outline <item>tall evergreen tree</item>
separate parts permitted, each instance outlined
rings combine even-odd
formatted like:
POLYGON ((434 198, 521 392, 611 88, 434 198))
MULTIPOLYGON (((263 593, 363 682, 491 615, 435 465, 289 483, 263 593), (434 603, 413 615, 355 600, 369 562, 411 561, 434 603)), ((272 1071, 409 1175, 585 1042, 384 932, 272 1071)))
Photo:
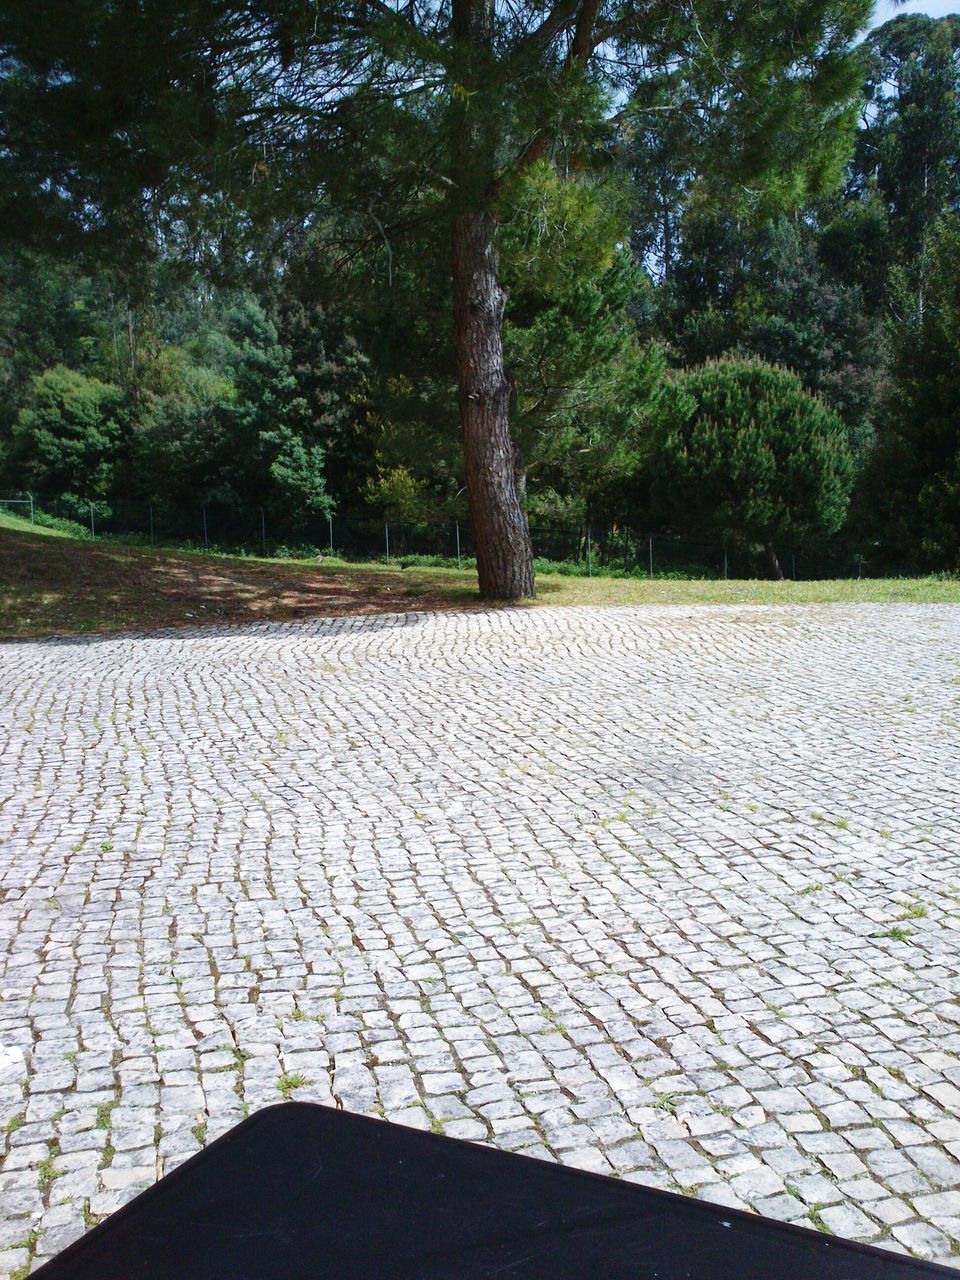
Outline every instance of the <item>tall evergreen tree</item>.
POLYGON ((934 224, 942 214, 960 210, 960 17, 955 15, 934 19, 922 14, 899 15, 869 35, 862 48, 865 67, 865 104, 850 181, 852 194, 877 196, 886 210, 897 259, 915 288, 920 288, 926 241, 934 224))
POLYGON ((908 294, 901 316, 893 323, 893 357, 887 423, 873 466, 873 530, 879 540, 902 559, 917 557, 926 567, 960 569, 960 213, 942 219, 930 235, 924 267, 925 287, 922 303, 908 294))

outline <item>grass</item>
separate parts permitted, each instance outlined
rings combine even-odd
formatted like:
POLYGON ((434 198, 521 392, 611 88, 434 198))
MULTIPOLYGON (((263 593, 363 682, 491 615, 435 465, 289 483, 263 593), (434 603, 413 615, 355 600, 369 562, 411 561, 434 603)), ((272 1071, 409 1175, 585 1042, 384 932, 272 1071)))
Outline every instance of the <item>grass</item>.
POLYGON ((672 1115, 676 1115, 680 1096, 675 1093, 658 1091, 654 1093, 654 1107, 664 1111, 672 1115))
POLYGON ((22 532, 32 532, 59 538, 69 538, 71 534, 53 528, 43 527, 32 523, 28 520, 12 514, 0 507, 0 529, 10 529, 22 532))
POLYGON ((889 939, 895 941, 905 941, 911 937, 913 932, 912 930, 899 925, 895 925, 872 936, 883 939, 889 939))
POLYGON ((59 1175, 55 1167, 53 1154, 47 1156, 38 1164, 37 1169, 38 1178, 41 1195, 45 1193, 59 1175))
POLYGON ((96 1111, 95 1127, 106 1130, 110 1128, 111 1124, 111 1113, 118 1104, 118 1100, 113 1100, 108 1103, 102 1103, 97 1106, 96 1111))
MULTIPOLYGON (((493 607, 480 601, 474 572, 434 568, 403 568, 395 564, 350 564, 340 561, 307 562, 209 554, 78 540, 10 515, 0 514, 0 638, 22 638, 356 614, 493 607)), ((553 605, 786 604, 876 602, 960 603, 960 578, 940 578, 799 582, 594 578, 541 574, 538 578, 538 598, 521 606, 553 605)))
POLYGON ((306 1077, 299 1073, 286 1073, 282 1075, 277 1083, 277 1087, 284 1102, 289 1101, 294 1090, 308 1086, 311 1082, 306 1077))

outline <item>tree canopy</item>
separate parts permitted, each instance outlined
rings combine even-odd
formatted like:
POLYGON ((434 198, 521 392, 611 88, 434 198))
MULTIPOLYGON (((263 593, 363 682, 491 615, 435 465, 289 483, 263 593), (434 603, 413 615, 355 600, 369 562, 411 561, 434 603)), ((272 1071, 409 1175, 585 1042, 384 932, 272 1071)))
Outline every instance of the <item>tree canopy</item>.
POLYGON ((665 528, 694 536, 698 510, 665 509, 656 437, 666 376, 721 359, 782 365, 842 421, 854 466, 853 499, 838 541, 888 565, 955 566, 948 434, 951 375, 960 358, 948 312, 952 220, 960 208, 960 55, 956 20, 902 14, 854 46, 850 37, 866 14, 849 5, 698 7, 697 13, 612 3, 526 6, 373 3, 246 5, 148 0, 36 6, 0 0, 0 474, 7 493, 72 494, 75 507, 157 503, 188 526, 202 503, 271 523, 317 546, 328 510, 417 523, 473 518, 487 594, 513 595, 532 588, 527 526, 665 528))
POLYGON ((40 12, 29 0, 2 0, 0 16, 2 210, 20 243, 68 250, 82 243, 113 265, 132 294, 142 254, 177 249, 199 263, 215 257, 219 269, 237 269, 253 246, 261 259, 291 236, 325 235, 348 262, 384 255, 388 282, 408 243, 444 245, 465 469, 483 593, 509 597, 533 592, 532 556, 523 505, 521 444, 511 429, 512 386, 504 346, 505 295, 498 266, 499 226, 509 220, 516 179, 548 155, 564 176, 603 168, 635 137, 659 140, 661 118, 682 138, 687 170, 675 185, 686 203, 704 203, 720 192, 750 212, 788 208, 829 188, 839 178, 854 122, 859 71, 851 42, 868 17, 870 0, 812 0, 800 6, 746 0, 688 8, 620 0, 558 0, 551 6, 490 0, 347 0, 318 7, 312 0, 257 2, 150 0, 118 7, 108 0, 54 0, 40 12))

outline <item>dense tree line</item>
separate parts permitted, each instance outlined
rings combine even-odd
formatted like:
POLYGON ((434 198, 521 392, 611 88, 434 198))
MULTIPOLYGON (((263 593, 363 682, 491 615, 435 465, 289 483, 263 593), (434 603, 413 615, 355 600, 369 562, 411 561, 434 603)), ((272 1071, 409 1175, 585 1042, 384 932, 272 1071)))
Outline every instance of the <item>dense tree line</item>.
MULTIPOLYGON (((839 5, 828 15, 840 33, 835 50, 807 32, 815 73, 788 75, 757 31, 727 35, 718 12, 706 33, 716 71, 685 55, 687 31, 665 35, 661 63, 603 79, 576 61, 577 25, 556 57, 529 47, 523 75, 511 61, 530 32, 500 31, 495 55, 459 67, 456 91, 408 110, 372 87, 354 109, 383 130, 365 150, 354 140, 348 163, 327 148, 314 161, 326 171, 323 201, 305 218, 295 137, 283 135, 261 152, 277 194, 266 201, 255 182, 226 212, 198 176, 180 196, 203 216, 156 215, 148 240, 108 221, 81 237, 74 207, 94 197, 63 182, 59 204, 23 165, 16 118, 32 90, 21 63, 6 62, 4 87, 9 229, 0 259, 0 487, 109 506, 120 498, 261 508, 294 529, 299 518, 363 509, 414 524, 466 517, 482 486, 471 465, 506 489, 499 537, 523 540, 528 519, 536 525, 651 527, 763 548, 778 572, 777 547, 830 537, 891 566, 958 569, 960 557, 960 19, 900 15, 848 50, 860 11, 839 5), (500 327, 479 337, 494 364, 481 369, 451 320, 449 261, 436 247, 452 216, 475 274, 503 313, 500 327), (459 129, 459 186, 484 189, 442 216, 445 129, 459 129), (503 421, 473 421, 481 385, 494 366, 502 370, 503 421), (470 103, 504 87, 519 81, 496 107, 497 139, 486 137, 470 103), (528 139, 519 163, 506 164, 485 149, 504 137, 528 139), (734 86, 730 69, 747 45, 758 60, 749 85, 734 86), (545 121, 542 97, 560 75, 559 119, 545 121), (625 104, 611 120, 611 82, 625 104), (522 523, 508 528, 513 494, 522 523)), ((390 56, 425 73, 442 54, 440 31, 412 25, 392 32, 390 56)), ((457 313, 460 330, 473 324, 469 295, 457 313)), ((460 39, 477 52, 488 36, 468 30, 460 39)), ((116 215, 129 194, 118 191, 103 206, 116 215)), ((208 149, 226 145, 211 122, 208 149)), ((155 132, 166 139, 171 103, 155 132)), ((600 41, 590 55, 618 57, 600 41)))

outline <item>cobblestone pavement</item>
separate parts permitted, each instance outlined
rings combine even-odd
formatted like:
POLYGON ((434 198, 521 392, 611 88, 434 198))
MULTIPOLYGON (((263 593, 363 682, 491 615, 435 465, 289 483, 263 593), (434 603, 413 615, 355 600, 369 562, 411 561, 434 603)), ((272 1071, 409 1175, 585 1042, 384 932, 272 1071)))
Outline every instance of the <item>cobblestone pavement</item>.
POLYGON ((545 610, 368 618, 13 645, 1 648, 0 833, 0 1275, 23 1274, 249 1112, 285 1097, 314 1100, 627 1178, 942 1260, 960 1245, 960 609, 949 606, 545 610))

